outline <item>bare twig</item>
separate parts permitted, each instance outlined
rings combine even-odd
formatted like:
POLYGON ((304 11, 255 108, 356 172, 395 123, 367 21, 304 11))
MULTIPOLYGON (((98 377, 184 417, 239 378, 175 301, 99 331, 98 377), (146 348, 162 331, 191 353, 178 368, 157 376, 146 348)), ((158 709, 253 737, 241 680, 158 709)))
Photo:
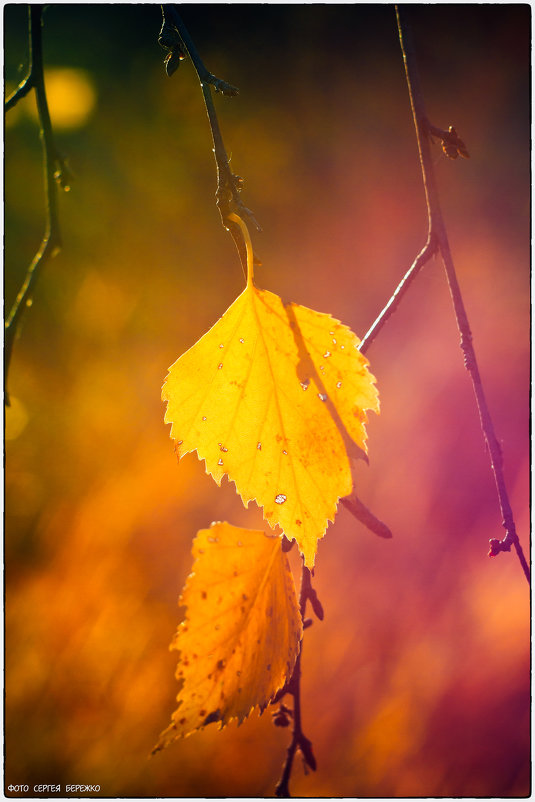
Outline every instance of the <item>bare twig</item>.
POLYGON ((348 510, 364 525, 371 531, 382 538, 388 539, 392 538, 392 531, 366 507, 354 492, 340 500, 348 510))
MULTIPOLYGON (((429 140, 430 135, 441 136, 446 133, 432 126, 427 119, 423 95, 420 85, 415 56, 409 32, 401 17, 406 14, 396 7, 397 22, 417 140, 428 211, 429 233, 428 241, 435 241, 443 261, 460 335, 460 345, 463 353, 465 366, 472 380, 484 438, 488 449, 502 516, 502 524, 506 533, 504 540, 491 539, 489 556, 493 556, 514 546, 526 578, 530 582, 530 570, 518 538, 504 478, 502 455, 487 404, 478 367, 469 324, 451 253, 445 225, 440 206, 435 180, 429 140)), ((449 135, 454 137, 459 154, 467 157, 466 145, 458 138, 454 128, 450 127, 449 135)), ((454 147, 450 140, 448 146, 454 147)))
MULTIPOLYGON (((27 270, 23 283, 5 323, 5 357, 4 366, 6 387, 13 345, 24 310, 31 304, 31 295, 38 277, 45 263, 59 252, 61 245, 58 214, 57 191, 57 183, 64 186, 62 182, 64 164, 55 147, 45 89, 42 44, 42 19, 43 5, 29 5, 29 68, 27 76, 5 103, 6 112, 31 90, 35 91, 43 151, 44 177, 46 200, 46 223, 45 232, 39 248, 27 270)), ((6 404, 10 404, 6 388, 5 396, 6 404)))
POLYGON ((32 56, 31 45, 31 29, 29 25, 30 42, 29 57, 29 64, 28 73, 19 85, 6 100, 4 106, 5 114, 12 108, 34 88, 34 76, 32 56))
POLYGON ((216 77, 206 69, 190 36, 176 8, 172 5, 162 5, 164 26, 175 30, 179 35, 183 49, 190 57, 199 78, 207 112, 212 135, 217 172, 216 204, 219 210, 223 225, 231 234, 235 242, 244 270, 246 269, 246 247, 240 227, 228 217, 233 212, 243 219, 249 219, 259 232, 261 229, 252 212, 242 202, 239 195, 244 179, 232 173, 223 141, 211 92, 211 85, 218 92, 231 96, 238 95, 239 89, 216 77))
MULTIPOLYGON (((300 749, 305 765, 315 771, 317 765, 312 749, 312 743, 304 734, 302 730, 301 715, 300 686, 301 668, 302 642, 291 679, 276 696, 272 703, 278 702, 286 694, 292 695, 294 700, 292 713, 293 723, 292 740, 288 747, 287 753, 280 780, 275 790, 275 796, 282 798, 290 797, 289 783, 296 751, 300 749)), ((305 614, 307 601, 309 600, 318 619, 323 620, 323 609, 311 584, 311 571, 303 565, 302 569, 300 595, 299 603, 302 620, 306 624, 305 614)))
POLYGON ((435 237, 430 233, 427 243, 418 255, 391 297, 362 340, 359 345, 359 351, 364 354, 391 315, 396 311, 405 294, 423 266, 435 255, 437 248, 437 242, 435 237))

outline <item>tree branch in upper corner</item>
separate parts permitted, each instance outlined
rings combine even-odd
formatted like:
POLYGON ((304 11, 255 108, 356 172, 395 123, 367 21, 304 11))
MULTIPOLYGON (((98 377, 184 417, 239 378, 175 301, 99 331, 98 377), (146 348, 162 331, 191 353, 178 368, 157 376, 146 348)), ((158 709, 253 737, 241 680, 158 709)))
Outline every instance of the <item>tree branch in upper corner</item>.
MULTIPOLYGON (((195 45, 177 10, 174 5, 162 5, 163 23, 159 41, 165 47, 169 48, 172 59, 174 36, 178 37, 174 46, 177 53, 185 53, 189 55, 199 78, 209 121, 213 142, 217 173, 216 204, 219 210, 223 226, 229 231, 235 242, 245 272, 246 269, 246 247, 240 227, 228 217, 234 212, 245 221, 249 219, 257 231, 262 231, 252 211, 243 204, 239 194, 243 185, 243 179, 231 172, 228 156, 225 149, 211 91, 212 85, 216 91, 228 96, 235 96, 240 92, 237 88, 215 76, 207 70, 199 55, 195 45)), ((259 264, 259 259, 254 260, 259 264)))
POLYGON ((61 247, 61 239, 59 226, 57 189, 58 185, 67 190, 66 169, 62 159, 59 155, 55 145, 45 89, 42 42, 42 23, 43 5, 29 5, 29 67, 27 75, 20 85, 5 102, 5 113, 13 108, 20 99, 33 89, 35 93, 43 151, 44 179, 46 199, 46 220, 45 231, 40 245, 28 268, 20 290, 5 322, 5 358, 4 363, 5 401, 9 406, 9 398, 7 390, 7 380, 14 343, 24 311, 31 303, 31 297, 38 277, 47 261, 58 253, 61 247))

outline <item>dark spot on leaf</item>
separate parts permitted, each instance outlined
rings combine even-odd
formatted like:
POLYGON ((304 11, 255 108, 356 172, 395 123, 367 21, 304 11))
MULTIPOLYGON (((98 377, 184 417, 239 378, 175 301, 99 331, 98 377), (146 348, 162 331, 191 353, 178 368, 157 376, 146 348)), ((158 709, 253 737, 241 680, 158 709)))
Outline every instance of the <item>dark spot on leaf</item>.
POLYGON ((203 726, 207 725, 211 723, 219 721, 221 717, 221 714, 219 708, 211 713, 207 716, 203 723, 203 726))

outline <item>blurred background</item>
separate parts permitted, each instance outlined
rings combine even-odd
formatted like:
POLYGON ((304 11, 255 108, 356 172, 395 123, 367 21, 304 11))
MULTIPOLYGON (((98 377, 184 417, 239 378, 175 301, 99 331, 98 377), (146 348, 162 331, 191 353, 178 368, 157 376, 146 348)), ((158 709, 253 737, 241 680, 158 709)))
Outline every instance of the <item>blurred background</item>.
MULTIPOLYGON (((210 135, 198 81, 189 60, 169 80, 157 40, 162 16, 158 5, 52 4, 46 7, 43 34, 50 108, 58 147, 74 175, 70 191, 59 198, 63 249, 42 274, 13 355, 9 378, 12 405, 6 412, 5 541, 6 783, 100 784, 102 796, 272 796, 291 733, 272 726, 270 712, 219 732, 213 725, 150 759, 146 758, 175 707, 177 654, 167 651, 181 614, 176 602, 191 565, 191 540, 214 519, 258 528, 259 510, 244 510, 230 485, 218 489, 192 454, 177 465, 159 393, 168 366, 212 325, 243 288, 243 274, 232 240, 222 227, 214 201, 216 182, 210 135)), ((303 649, 303 723, 319 765, 308 777, 297 758, 290 788, 297 797, 524 796, 529 795, 530 719, 529 593, 516 554, 487 558, 488 540, 503 537, 495 490, 441 262, 429 263, 367 354, 381 394, 382 413, 369 423, 370 466, 359 465, 359 496, 394 531, 393 541, 379 540, 342 509, 318 549, 315 582, 326 616, 307 631, 303 649)), ((215 97, 232 169, 245 178, 244 203, 254 211, 264 231, 253 235, 260 286, 340 319, 363 337, 426 240, 426 210, 393 5, 185 5, 182 16, 209 70, 241 88, 238 98, 215 97)), ((472 158, 452 162, 433 149, 441 200, 489 404, 504 457, 506 478, 521 543, 529 551, 530 231, 530 6, 469 4, 408 6, 430 120, 440 128, 454 124, 472 158)), ((41 151, 32 95, 7 114, 5 133, 5 303, 8 311, 45 228, 41 151)), ((11 91, 26 73, 27 6, 12 3, 4 8, 6 90, 11 91)))

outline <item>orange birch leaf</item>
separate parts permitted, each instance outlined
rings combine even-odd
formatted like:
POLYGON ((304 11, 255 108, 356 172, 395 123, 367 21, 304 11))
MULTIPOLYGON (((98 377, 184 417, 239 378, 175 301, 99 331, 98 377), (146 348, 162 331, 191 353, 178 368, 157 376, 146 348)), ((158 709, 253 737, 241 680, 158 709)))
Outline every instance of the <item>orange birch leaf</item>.
POLYGON ((234 484, 245 505, 255 499, 271 527, 280 526, 288 539, 296 541, 308 567, 313 567, 318 542, 335 516, 338 500, 352 492, 351 460, 366 452, 366 410, 379 411, 378 394, 365 357, 357 350, 360 341, 350 329, 332 317, 292 303, 285 305, 279 296, 255 287, 252 280, 252 252, 248 247, 249 271, 247 287, 212 328, 171 366, 161 394, 167 404, 165 422, 172 424, 171 432, 179 458, 195 450, 218 485, 226 474, 234 484))
POLYGON ((187 608, 185 620, 181 623, 170 648, 181 652, 176 676, 180 683, 177 709, 172 717, 172 723, 161 735, 154 753, 177 738, 186 736, 216 720, 222 728, 233 719, 241 723, 256 706, 262 711, 290 677, 298 654, 302 631, 301 619, 292 575, 279 538, 266 536, 264 532, 239 528, 220 522, 198 532, 193 544, 194 564, 178 603, 187 608))

